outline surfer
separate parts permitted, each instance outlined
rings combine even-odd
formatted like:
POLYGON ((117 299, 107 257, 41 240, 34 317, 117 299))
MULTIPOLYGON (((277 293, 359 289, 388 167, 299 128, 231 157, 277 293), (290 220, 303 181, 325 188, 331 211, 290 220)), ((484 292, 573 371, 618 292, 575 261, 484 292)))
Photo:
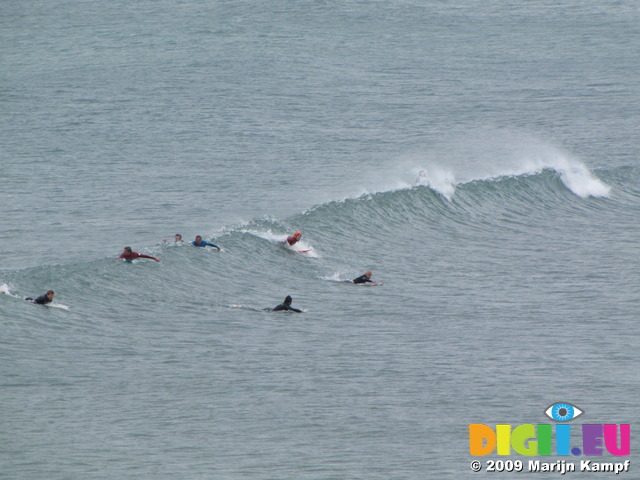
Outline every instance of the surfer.
POLYGON ((301 238, 302 237, 302 233, 298 231, 296 231, 292 236, 288 236, 285 242, 289 244, 288 245, 292 246, 298 242, 301 238))
MULTIPOLYGON (((181 234, 175 234, 174 239, 174 243, 179 244, 180 244, 184 243, 181 234)), ((169 243, 167 239, 163 239, 164 244, 165 243, 169 243)))
POLYGON ((426 170, 422 169, 424 170, 420 170, 418 178, 416 180, 415 185, 427 184, 429 183, 427 174, 426 170))
POLYGON ((284 300, 284 302, 275 307, 272 311, 290 311, 299 313, 303 313, 302 310, 296 309, 298 308, 291 307, 292 299, 292 297, 288 295, 284 300))
POLYGON ((222 249, 218 246, 212 243, 205 241, 203 241, 201 236, 197 235, 195 238, 195 241, 192 242, 192 245, 198 247, 202 247, 211 246, 215 248, 219 251, 222 249))
POLYGON ((377 281, 373 281, 371 280, 372 272, 369 270, 362 275, 353 280, 354 285, 355 284, 359 284, 372 283, 373 285, 377 285, 378 283, 377 281))
POLYGON ((30 297, 26 297, 25 299, 26 301, 30 301, 34 303, 42 305, 47 304, 52 302, 54 297, 54 291, 49 289, 46 293, 34 299, 30 297))
POLYGON ((151 256, 132 251, 131 247, 127 246, 128 247, 124 247, 123 253, 117 258, 123 259, 129 263, 138 258, 144 258, 151 259, 157 262, 161 261, 157 258, 151 256))

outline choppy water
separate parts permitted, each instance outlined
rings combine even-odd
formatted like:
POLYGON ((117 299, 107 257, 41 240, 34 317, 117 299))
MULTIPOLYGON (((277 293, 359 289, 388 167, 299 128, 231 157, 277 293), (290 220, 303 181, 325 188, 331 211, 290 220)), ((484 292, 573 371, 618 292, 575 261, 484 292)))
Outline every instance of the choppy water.
POLYGON ((51 287, 68 311, 37 306, 5 295, 0 298, 0 479, 166 478, 406 479, 479 477, 469 469, 468 423, 549 423, 541 413, 551 402, 568 401, 585 410, 585 422, 637 424, 640 196, 638 26, 640 12, 635 2, 414 2, 161 2, 5 2, 0 5, 0 282, 17 295, 39 295, 51 287), (222 252, 165 243, 176 232, 190 241, 197 233, 223 247, 222 252), (114 260, 125 245, 162 259, 128 264, 114 260), (294 254, 278 243, 297 229, 311 255, 294 254), (305 314, 266 313, 289 293, 305 314), (385 285, 371 288, 345 284, 368 269, 385 285))

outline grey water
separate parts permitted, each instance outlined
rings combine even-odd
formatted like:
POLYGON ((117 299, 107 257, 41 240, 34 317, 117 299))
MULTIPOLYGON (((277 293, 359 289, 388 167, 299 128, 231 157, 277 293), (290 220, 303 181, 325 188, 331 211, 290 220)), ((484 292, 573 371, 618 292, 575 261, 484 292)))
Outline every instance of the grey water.
MULTIPOLYGON (((67 310, 39 306, 0 294, 0 479, 409 479, 480 478, 469 468, 472 460, 527 460, 532 457, 470 456, 468 424, 553 424, 542 412, 553 402, 570 402, 584 411, 583 423, 638 424, 639 381, 640 225, 640 9, 636 2, 356 1, 251 2, 26 0, 0 2, 0 286, 19 297, 39 295, 52 288, 67 310), (117 261, 125 245, 161 260, 117 261), (290 294, 302 314, 268 312, 290 294), (345 283, 368 270, 384 285, 372 287, 345 283), (301 255, 280 244, 297 229, 303 233, 301 255), (196 234, 222 247, 222 252, 189 246, 196 234), (174 233, 181 233, 187 244, 173 244, 174 233)), ((635 433, 630 457, 602 456, 602 461, 635 461, 635 433)), ((537 478, 558 478, 558 473, 538 473, 537 478)), ((588 478, 610 478, 611 474, 590 473, 588 478)), ((585 459, 553 456, 545 461, 585 459)))

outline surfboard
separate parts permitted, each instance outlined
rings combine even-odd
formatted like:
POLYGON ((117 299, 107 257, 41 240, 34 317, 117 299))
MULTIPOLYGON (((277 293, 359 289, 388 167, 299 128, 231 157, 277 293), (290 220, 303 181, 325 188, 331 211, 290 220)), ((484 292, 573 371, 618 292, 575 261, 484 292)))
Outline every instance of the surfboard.
POLYGON ((64 304, 54 302, 50 302, 52 303, 44 304, 42 305, 49 308, 56 308, 65 310, 69 311, 70 309, 70 307, 64 304))
POLYGON ((299 246, 297 245, 288 245, 287 242, 281 242, 280 245, 286 250, 308 257, 316 257, 318 256, 313 247, 306 245, 299 246))

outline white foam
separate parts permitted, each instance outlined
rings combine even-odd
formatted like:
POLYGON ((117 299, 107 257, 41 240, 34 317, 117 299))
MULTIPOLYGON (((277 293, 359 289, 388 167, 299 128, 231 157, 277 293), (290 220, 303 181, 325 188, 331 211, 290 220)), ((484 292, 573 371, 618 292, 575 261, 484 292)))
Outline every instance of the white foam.
POLYGON ((585 165, 581 164, 577 164, 566 170, 560 172, 563 183, 574 193, 582 198, 593 197, 608 197, 611 189, 611 187, 592 175, 585 165))
POLYGON ((481 180, 488 180, 508 176, 537 174, 546 169, 550 169, 559 173, 563 183, 574 194, 582 198, 607 196, 612 188, 593 175, 584 162, 559 148, 524 132, 488 128, 474 132, 465 133, 463 137, 449 138, 446 143, 437 147, 436 151, 430 153, 430 157, 438 161, 426 161, 415 156, 405 162, 413 161, 414 166, 410 172, 418 178, 421 185, 427 185, 450 199, 454 193, 456 185, 481 180), (426 170, 426 176, 420 176, 419 170, 426 170))
MULTIPOLYGON (((422 185, 428 187, 444 196, 447 200, 451 200, 455 192, 456 181, 455 176, 452 170, 432 163, 428 168, 419 168, 419 170, 416 174, 416 186, 422 185)), ((411 172, 415 173, 418 168, 414 168, 411 172)))
POLYGON ((243 233, 247 233, 255 236, 269 241, 273 243, 281 243, 286 241, 287 235, 285 234, 277 234, 270 230, 263 231, 247 229, 241 229, 240 232, 243 233))
POLYGON ((563 184, 573 193, 581 198, 594 197, 605 197, 609 195, 611 188, 592 174, 588 168, 583 162, 564 153, 559 151, 550 151, 544 156, 525 158, 522 164, 522 171, 516 173, 538 173, 544 169, 551 169, 559 173, 563 184))
POLYGON ((15 298, 23 298, 11 292, 11 286, 5 283, 1 285, 0 286, 0 293, 5 294, 6 294, 15 298))
POLYGON ((333 274, 329 275, 321 276, 320 279, 332 282, 341 283, 351 282, 352 280, 349 278, 345 278, 345 275, 340 272, 334 272, 333 274))
POLYGON ((313 247, 304 241, 300 239, 296 244, 292 246, 284 242, 284 247, 290 250, 305 256, 313 258, 319 258, 318 254, 313 247))

